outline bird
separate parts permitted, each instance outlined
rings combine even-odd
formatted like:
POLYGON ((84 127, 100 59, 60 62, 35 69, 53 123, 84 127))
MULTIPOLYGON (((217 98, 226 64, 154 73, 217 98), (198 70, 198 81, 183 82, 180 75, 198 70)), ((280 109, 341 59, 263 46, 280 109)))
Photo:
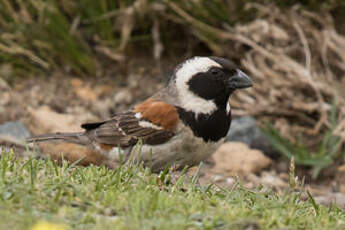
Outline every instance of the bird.
POLYGON ((231 124, 231 108, 229 102, 229 98, 236 90, 248 88, 254 86, 251 78, 238 68, 229 60, 221 57, 207 56, 196 56, 186 60, 178 65, 172 73, 168 85, 147 99, 126 111, 120 112, 108 119, 99 122, 82 124, 83 132, 60 133, 46 134, 31 137, 27 139, 28 143, 52 141, 60 141, 73 143, 89 147, 98 152, 117 165, 124 163, 133 158, 134 147, 140 145, 140 151, 136 151, 140 158, 136 157, 146 166, 150 167, 153 172, 158 172, 169 166, 180 169, 197 165, 211 156, 214 151, 223 143, 231 124))

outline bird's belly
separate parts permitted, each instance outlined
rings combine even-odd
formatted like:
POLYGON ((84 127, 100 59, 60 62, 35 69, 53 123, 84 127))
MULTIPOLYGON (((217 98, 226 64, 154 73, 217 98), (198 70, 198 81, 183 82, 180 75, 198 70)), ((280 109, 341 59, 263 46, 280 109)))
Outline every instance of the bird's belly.
POLYGON ((198 164, 212 155, 217 148, 224 142, 224 138, 216 142, 206 142, 201 138, 194 136, 190 129, 186 129, 176 135, 167 142, 163 144, 155 145, 138 144, 132 148, 124 149, 120 149, 116 147, 107 152, 102 151, 103 155, 106 156, 111 163, 112 167, 116 168, 121 162, 125 163, 126 161, 131 160, 137 161, 138 159, 144 162, 144 165, 148 167, 152 167, 152 171, 156 172, 162 170, 168 165, 180 169, 186 166, 193 166, 198 164))
POLYGON ((164 144, 151 146, 149 145, 142 145, 142 156, 144 161, 146 165, 152 166, 152 171, 158 171, 165 168, 167 164, 174 167, 178 168, 182 168, 186 166, 193 166, 198 164, 202 161, 210 157, 223 141, 223 139, 217 142, 204 142, 202 138, 196 137, 189 130, 181 133, 172 138, 170 141, 164 144))

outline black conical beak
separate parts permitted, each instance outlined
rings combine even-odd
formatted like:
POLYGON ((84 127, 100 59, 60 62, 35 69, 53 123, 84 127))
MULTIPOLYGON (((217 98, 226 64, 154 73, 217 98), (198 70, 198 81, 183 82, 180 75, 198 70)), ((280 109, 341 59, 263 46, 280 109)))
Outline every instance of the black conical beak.
POLYGON ((231 89, 241 89, 251 87, 253 86, 253 83, 250 77, 245 74, 245 73, 238 69, 237 68, 237 73, 229 79, 228 83, 228 87, 231 89))

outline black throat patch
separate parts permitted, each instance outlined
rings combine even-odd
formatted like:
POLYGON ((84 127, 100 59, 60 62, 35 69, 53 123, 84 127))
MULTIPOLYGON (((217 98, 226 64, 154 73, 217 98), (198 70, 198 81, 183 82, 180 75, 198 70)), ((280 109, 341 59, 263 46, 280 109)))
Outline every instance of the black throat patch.
POLYGON ((210 114, 200 114, 196 117, 194 112, 187 111, 182 108, 178 107, 178 113, 180 118, 184 123, 184 124, 189 126, 192 130, 195 136, 202 138, 206 142, 210 142, 208 141, 216 142, 227 135, 231 122, 231 112, 227 114, 225 109, 218 109, 210 114))

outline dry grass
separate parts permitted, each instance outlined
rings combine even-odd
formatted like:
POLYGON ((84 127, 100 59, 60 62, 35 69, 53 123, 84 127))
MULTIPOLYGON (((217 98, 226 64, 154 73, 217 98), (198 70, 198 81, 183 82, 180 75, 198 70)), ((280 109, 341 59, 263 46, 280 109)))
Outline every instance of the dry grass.
POLYGON ((334 99, 338 110, 338 125, 333 134, 340 135, 345 141, 345 92, 343 88, 345 84, 345 65, 345 37, 337 33, 331 18, 327 15, 320 15, 299 9, 296 7, 291 9, 287 14, 283 14, 279 9, 273 7, 267 8, 256 5, 262 16, 249 25, 241 26, 230 29, 233 34, 237 34, 231 39, 250 48, 242 62, 243 66, 251 72, 255 79, 255 86, 253 91, 240 93, 235 107, 240 108, 239 113, 246 111, 253 115, 266 116, 272 116, 276 118, 276 125, 285 136, 295 139, 297 133, 303 133, 307 135, 318 135, 323 130, 331 128, 329 116, 334 99))

